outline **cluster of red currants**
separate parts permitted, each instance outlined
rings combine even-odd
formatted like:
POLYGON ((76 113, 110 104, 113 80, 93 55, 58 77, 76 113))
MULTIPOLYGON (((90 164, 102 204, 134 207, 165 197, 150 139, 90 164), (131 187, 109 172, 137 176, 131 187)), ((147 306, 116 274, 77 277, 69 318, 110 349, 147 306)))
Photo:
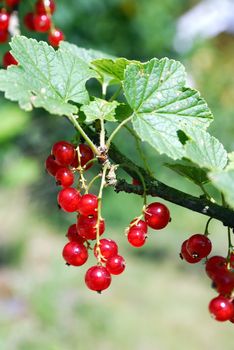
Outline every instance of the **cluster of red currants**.
MULTIPOLYGON (((48 40, 49 44, 55 47, 59 46, 60 41, 64 40, 64 36, 63 32, 59 28, 55 28, 52 20, 52 16, 56 8, 54 0, 38 0, 35 4, 35 11, 27 13, 24 17, 23 21, 25 26, 28 30, 43 33, 48 32, 48 40)), ((2 7, 0 11, 0 43, 4 43, 8 42, 9 38, 9 30, 12 17, 17 15, 17 11, 16 11, 21 0, 5 0, 6 7, 2 7)), ((9 50, 3 55, 3 65, 6 69, 10 65, 17 65, 18 63, 16 59, 12 55, 9 50)))
POLYGON ((212 249, 212 244, 209 238, 204 234, 194 234, 187 240, 183 242, 181 249, 180 257, 191 264, 197 263, 206 257, 205 269, 208 276, 212 281, 212 287, 220 294, 209 302, 209 310, 212 316, 218 321, 230 321, 234 324, 234 300, 233 296, 234 288, 234 253, 229 253, 227 258, 220 256, 214 256, 207 258, 212 249))
POLYGON ((118 247, 115 241, 110 239, 98 239, 105 232, 105 221, 100 217, 98 207, 98 198, 95 194, 89 193, 82 194, 78 189, 71 187, 75 181, 75 174, 82 173, 92 166, 94 156, 92 151, 89 146, 85 144, 80 144, 76 150, 71 143, 64 141, 59 141, 53 145, 52 150, 46 161, 46 168, 49 174, 55 177, 57 185, 63 187, 59 193, 57 198, 59 207, 66 212, 77 212, 77 223, 70 226, 67 233, 67 237, 69 241, 65 246, 62 253, 67 265, 78 266, 84 265, 88 258, 88 250, 94 250, 94 255, 97 259, 97 265, 93 266, 87 270, 85 277, 85 282, 89 289, 99 292, 108 288, 111 282, 111 275, 117 275, 123 272, 125 268, 125 262, 123 257, 118 254, 118 247), (97 241, 92 249, 92 241, 97 241))

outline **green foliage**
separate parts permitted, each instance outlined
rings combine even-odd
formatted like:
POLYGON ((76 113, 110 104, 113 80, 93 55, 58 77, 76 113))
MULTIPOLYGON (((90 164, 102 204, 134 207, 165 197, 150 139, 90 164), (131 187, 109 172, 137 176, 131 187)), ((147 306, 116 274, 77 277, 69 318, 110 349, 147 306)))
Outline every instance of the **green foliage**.
POLYGON ((116 121, 115 116, 115 110, 118 105, 118 102, 116 101, 109 102, 101 99, 96 98, 94 101, 90 102, 90 104, 89 105, 85 105, 80 109, 85 113, 86 117, 86 122, 90 123, 98 119, 100 120, 104 120, 112 122, 116 121))
POLYGON ((224 193, 225 197, 226 200, 229 205, 234 208, 234 168, 230 168, 223 171, 215 172, 210 173, 210 178, 212 182, 218 189, 224 193))
POLYGON ((178 174, 185 177, 196 184, 199 185, 207 183, 209 180, 205 171, 204 170, 197 167, 192 164, 187 162, 187 164, 180 164, 182 163, 175 164, 171 164, 167 163, 163 164, 166 166, 177 173, 178 174))

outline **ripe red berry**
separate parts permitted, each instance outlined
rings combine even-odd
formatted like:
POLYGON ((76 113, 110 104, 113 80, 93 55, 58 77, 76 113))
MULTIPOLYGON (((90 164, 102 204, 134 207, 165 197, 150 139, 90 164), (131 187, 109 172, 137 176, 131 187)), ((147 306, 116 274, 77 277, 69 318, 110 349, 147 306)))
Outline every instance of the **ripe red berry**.
POLYGON ((51 25, 51 21, 50 17, 49 17, 45 14, 34 14, 33 19, 34 27, 37 32, 46 32, 50 30, 51 25))
POLYGON ((6 30, 0 30, 0 43, 4 43, 8 41, 8 35, 9 37, 8 32, 7 30, 6 30))
POLYGON ((57 185, 60 185, 65 188, 68 187, 69 187, 73 184, 74 180, 74 176, 73 172, 69 169, 64 167, 60 167, 56 173, 56 177, 55 175, 57 185))
POLYGON ((16 59, 14 58, 10 52, 11 51, 8 51, 4 54, 3 59, 3 66, 6 68, 11 65, 17 65, 18 63, 16 59))
POLYGON ((51 176, 55 176, 57 172, 61 166, 57 163, 52 155, 51 155, 46 159, 45 166, 45 167, 47 171, 51 176))
POLYGON ((31 31, 35 31, 34 18, 34 13, 32 12, 27 13, 24 17, 23 22, 24 20, 24 24, 27 29, 31 31))
POLYGON ((54 0, 38 0, 36 3, 36 10, 37 14, 47 14, 47 11, 45 5, 48 7, 51 15, 54 13, 56 7, 55 4, 54 0))
POLYGON ((122 256, 118 255, 115 255, 111 257, 106 261, 106 267, 109 272, 114 275, 118 275, 122 273, 125 269, 126 264, 124 258, 122 256))
POLYGON ((158 202, 154 202, 147 206, 145 212, 145 220, 148 226, 149 226, 154 229, 158 230, 163 228, 167 226, 167 225, 170 220, 170 213, 167 207, 163 204, 158 202))
MULTIPOLYGON (((77 230, 79 235, 87 240, 94 240, 96 239, 97 231, 97 217, 92 217, 80 215, 78 218, 77 223, 77 230)), ((101 235, 104 233, 105 229, 105 223, 103 219, 101 221, 100 219, 99 230, 99 235, 101 235)))
POLYGON ((136 179, 132 178, 132 185, 137 186, 141 185, 140 181, 136 179))
POLYGON ((71 143, 64 141, 60 141, 56 143, 55 143, 52 148, 52 156, 53 154, 57 162, 58 163, 63 166, 69 166, 74 160, 75 155, 75 151, 74 147, 71 143))
POLYGON ((136 227, 142 230, 146 233, 147 233, 148 229, 148 227, 145 221, 141 220, 138 220, 138 218, 135 218, 135 219, 131 221, 130 226, 130 228, 132 228, 136 227))
POLYGON ((209 304, 209 310, 211 314, 217 321, 222 321, 220 322, 226 321, 230 319, 234 316, 234 307, 231 301, 228 299, 222 296, 219 296, 215 298, 211 300, 211 301, 209 304))
POLYGON ((214 279, 216 275, 227 271, 226 264, 226 260, 224 257, 220 256, 211 256, 206 262, 206 272, 208 276, 212 279, 214 279))
POLYGON ((70 265, 76 266, 80 266, 84 264, 87 261, 88 257, 88 252, 86 247, 82 244, 73 241, 66 244, 63 249, 62 255, 66 262, 70 265))
MULTIPOLYGON (((80 158, 81 163, 81 167, 84 167, 88 162, 94 158, 94 155, 92 150, 88 145, 84 144, 80 144, 79 146, 80 158)), ((79 166, 78 156, 77 152, 74 160, 72 164, 72 166, 76 168, 79 166)), ((85 170, 88 170, 93 164, 91 161, 86 168, 85 166, 85 170)))
POLYGON ((180 255, 181 259, 183 259, 187 262, 191 264, 193 264, 199 262, 201 260, 200 257, 195 257, 191 256, 187 250, 187 241, 189 240, 186 240, 182 243, 180 255))
POLYGON ((1 10, 0 15, 0 30, 6 31, 8 28, 9 24, 10 16, 5 10, 1 10))
POLYGON ((135 247, 140 247, 144 245, 147 237, 146 233, 141 229, 139 228, 130 228, 128 232, 128 236, 127 237, 130 244, 135 247))
MULTIPOLYGON (((114 241, 110 239, 105 239, 105 238, 100 240, 100 246, 99 246, 102 257, 106 260, 107 259, 118 254, 118 247, 115 241, 114 241)), ((97 247, 97 243, 94 248, 94 253, 96 257, 98 256, 97 247)))
POLYGON ((79 206, 78 210, 80 214, 85 216, 94 215, 94 216, 97 215, 98 201, 98 199, 96 195, 92 194, 84 194, 81 198, 80 203, 79 201, 79 206))
POLYGON ((69 187, 63 189, 59 192, 57 197, 58 203, 63 210, 67 212, 73 212, 77 211, 79 203, 81 196, 79 192, 79 191, 74 188, 69 187))
POLYGON ((103 290, 107 289, 110 286, 111 282, 111 276, 109 272, 105 267, 101 266, 94 266, 90 268, 89 268, 85 276, 85 282, 88 288, 95 291, 100 292, 103 290))
POLYGON ((202 258, 207 257, 210 253, 212 249, 212 244, 208 237, 202 234, 195 234, 188 239, 187 244, 187 250, 190 255, 196 257, 202 258))
POLYGON ((72 224, 74 225, 70 225, 70 227, 69 227, 66 235, 69 241, 73 241, 78 243, 83 244, 86 240, 78 234, 76 224, 72 224))
POLYGON ((231 253, 230 258, 230 266, 233 270, 234 268, 234 253, 231 253))
POLYGON ((223 271, 217 274, 216 275, 213 280, 214 281, 214 285, 218 293, 224 295, 231 295, 232 292, 234 288, 234 273, 228 270, 227 271, 223 271))
POLYGON ((5 0, 5 1, 7 5, 7 6, 12 7, 14 7, 19 4, 20 0, 5 0))
POLYGON ((55 29, 51 32, 50 33, 48 37, 48 40, 49 44, 53 46, 54 47, 58 47, 60 42, 64 40, 64 35, 62 31, 58 29, 55 29))

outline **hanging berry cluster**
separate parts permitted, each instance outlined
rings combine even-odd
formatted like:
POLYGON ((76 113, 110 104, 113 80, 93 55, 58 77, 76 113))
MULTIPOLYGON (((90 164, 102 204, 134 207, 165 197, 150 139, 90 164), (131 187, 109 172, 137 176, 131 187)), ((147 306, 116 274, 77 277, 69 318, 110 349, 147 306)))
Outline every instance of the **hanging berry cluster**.
MULTIPOLYGON (((49 44, 55 47, 59 46, 60 41, 64 40, 64 35, 62 31, 54 26, 52 17, 55 11, 56 7, 54 0, 37 0, 34 6, 34 12, 29 12, 24 16, 23 23, 27 30, 36 32, 41 33, 48 33, 48 37, 47 37, 49 44)), ((20 31, 18 27, 19 22, 18 13, 18 8, 20 4, 21 0, 5 0, 4 5, 1 6, 0 17, 0 43, 5 43, 9 41, 11 36, 19 33, 20 31)), ((9 50, 4 54, 2 64, 6 68, 10 65, 17 65, 18 63, 9 50)))
MULTIPOLYGON (((105 230, 105 222, 101 215, 101 204, 103 187, 111 183, 113 175, 113 167, 111 168, 108 160, 105 160, 102 167, 102 174, 97 174, 90 182, 87 187, 84 174, 93 164, 96 159, 90 147, 85 144, 80 144, 76 149, 71 143, 64 141, 59 141, 53 145, 52 150, 46 161, 46 168, 48 173, 55 178, 57 185, 62 187, 57 197, 59 207, 66 212, 74 212, 78 213, 76 223, 69 227, 66 235, 69 241, 65 246, 62 253, 64 259, 67 265, 80 266, 86 263, 88 259, 88 251, 92 249, 97 261, 97 265, 93 266, 87 270, 85 277, 85 282, 88 288, 95 291, 100 292, 108 288, 111 283, 111 275, 119 275, 125 270, 125 261, 118 251, 118 245, 114 240, 105 238, 99 239, 105 230), (101 183, 98 196, 89 192, 94 181, 101 177, 101 183), (75 175, 78 174, 78 184, 77 188, 73 187, 75 182, 75 175), (92 241, 96 242, 92 248, 92 241)), ((134 247, 140 247, 145 244, 147 236, 148 227, 158 230, 164 228, 170 220, 170 213, 167 207, 161 203, 155 202, 143 207, 143 213, 132 221, 126 231, 126 233, 129 243, 134 247)))

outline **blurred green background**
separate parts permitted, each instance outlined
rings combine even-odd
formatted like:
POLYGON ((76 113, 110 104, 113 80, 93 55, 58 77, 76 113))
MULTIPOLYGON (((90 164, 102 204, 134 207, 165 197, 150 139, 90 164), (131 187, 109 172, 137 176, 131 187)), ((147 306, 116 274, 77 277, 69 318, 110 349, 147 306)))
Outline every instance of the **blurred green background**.
MULTIPOLYGON (((45 173, 44 162, 53 143, 60 139, 73 139, 74 132, 66 120, 47 115, 42 109, 30 114, 20 111, 17 105, 6 101, 2 97, 0 107, 0 228, 0 350, 63 350, 67 349, 124 350, 191 350, 204 349, 208 350, 233 349, 233 324, 216 322, 211 319, 207 310, 208 301, 215 295, 205 274, 203 265, 189 266, 180 260, 178 255, 182 241, 193 233, 203 232, 207 218, 168 203, 172 214, 172 223, 162 232, 151 232, 147 244, 142 249, 135 249, 129 246, 124 235, 124 229, 141 208, 142 199, 132 195, 116 194, 111 190, 105 191, 104 212, 107 225, 106 236, 116 239, 127 262, 125 274, 113 278, 112 287, 101 295, 91 292, 84 285, 83 277, 86 270, 94 261, 89 261, 86 266, 79 268, 66 267, 60 253, 66 241, 65 236, 67 226, 75 221, 75 215, 65 214, 57 209, 56 200, 57 189, 52 178, 45 173)), ((144 60, 149 58, 166 56, 180 60, 186 65, 190 79, 208 102, 216 118, 211 127, 212 133, 221 140, 229 151, 234 149, 233 130, 234 76, 233 72, 234 54, 234 37, 227 33, 220 33, 206 40, 196 40, 188 51, 182 53, 175 50, 174 43, 178 19, 199 3, 199 1, 177 0, 88 0, 58 0, 54 23, 64 30, 67 40, 80 46, 96 48, 115 55, 144 60)), ((198 195, 201 191, 163 166, 164 159, 144 144, 144 150, 147 154, 152 168, 158 178, 170 185, 198 195)), ((226 230, 219 222, 212 222, 211 229, 215 253, 226 254, 226 230)), ((137 162, 134 140, 121 145, 121 149, 137 162)), ((34 5, 34 1, 24 1, 21 10, 21 16, 34 5)), ((0 49, 2 54, 8 48, 4 44, 0 49)), ((45 40, 45 35, 35 37, 45 40)), ((33 35, 22 30, 25 35, 33 35)))

